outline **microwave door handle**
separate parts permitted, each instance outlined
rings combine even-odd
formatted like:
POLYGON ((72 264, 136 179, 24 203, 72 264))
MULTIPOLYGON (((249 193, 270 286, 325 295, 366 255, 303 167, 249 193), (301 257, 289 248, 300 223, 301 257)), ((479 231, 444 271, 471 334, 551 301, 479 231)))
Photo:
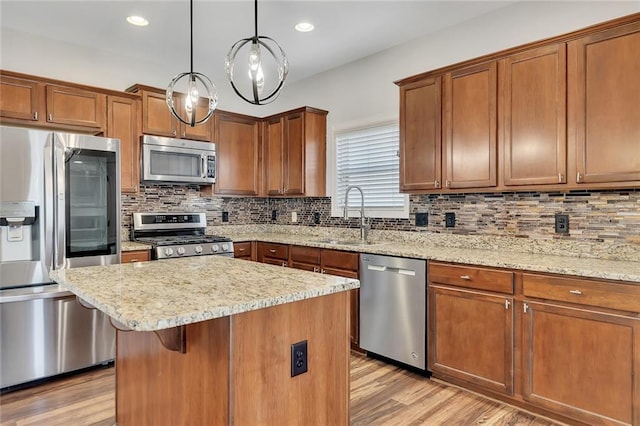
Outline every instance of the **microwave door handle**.
POLYGON ((202 179, 206 179, 207 175, 207 161, 206 156, 205 154, 201 154, 201 177, 202 179))
POLYGON ((55 255, 54 262, 54 269, 63 269, 65 266, 65 260, 66 256, 65 251, 66 244, 65 243, 66 236, 65 229, 66 224, 65 209, 66 194, 65 171, 65 146, 57 134, 54 134, 53 156, 54 178, 54 190, 53 194, 54 202, 54 242, 55 246, 54 251, 55 255))

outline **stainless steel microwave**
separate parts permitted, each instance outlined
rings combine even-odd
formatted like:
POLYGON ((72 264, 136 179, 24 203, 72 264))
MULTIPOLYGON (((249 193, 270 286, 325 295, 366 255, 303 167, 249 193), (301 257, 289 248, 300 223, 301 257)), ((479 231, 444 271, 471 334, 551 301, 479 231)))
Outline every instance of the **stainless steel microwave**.
POLYGON ((142 153, 143 165, 142 180, 148 182, 184 183, 191 184, 215 184, 215 177, 216 157, 215 144, 211 143, 146 135, 142 136, 142 153))

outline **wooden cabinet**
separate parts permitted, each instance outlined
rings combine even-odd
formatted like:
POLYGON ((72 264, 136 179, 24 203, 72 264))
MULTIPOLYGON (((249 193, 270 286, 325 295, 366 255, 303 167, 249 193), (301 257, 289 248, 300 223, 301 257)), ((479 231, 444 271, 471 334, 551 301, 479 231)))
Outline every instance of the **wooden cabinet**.
POLYGON ((443 128, 444 138, 443 171, 446 189, 496 187, 497 139, 497 62, 490 62, 446 73, 444 79, 444 123, 443 128))
POLYGON ((5 118, 21 120, 35 124, 44 121, 45 114, 45 97, 44 84, 36 79, 9 76, 2 73, 0 77, 0 117, 5 118))
POLYGON ((513 339, 514 333, 513 295, 513 276, 511 272, 472 267, 463 267, 433 262, 429 263, 428 310, 428 364, 430 370, 445 377, 452 377, 472 383, 494 391, 509 395, 513 394, 514 370, 513 339))
POLYGON ((264 166, 264 195, 292 195, 325 196, 326 134, 326 111, 305 107, 275 116, 265 118, 263 131, 264 145, 264 166))
POLYGON ((531 274, 523 274, 523 291, 525 298, 523 305, 523 398, 535 405, 579 420, 589 424, 640 424, 640 320, 637 314, 640 310, 640 287, 632 285, 531 274))
POLYGON ((258 121, 251 117, 228 113, 217 112, 214 116, 214 141, 216 145, 216 176, 215 193, 223 195, 236 195, 255 196, 259 194, 260 190, 259 152, 260 144, 259 132, 260 128, 258 121))
POLYGON ((122 192, 131 193, 137 193, 140 181, 139 160, 140 144, 138 123, 139 99, 135 97, 111 96, 110 94, 107 98, 107 127, 106 136, 112 138, 120 139, 121 168, 121 188, 122 192))
POLYGON ((259 242, 257 244, 257 258, 258 262, 272 264, 286 267, 288 266, 289 252, 289 246, 286 244, 259 242))
POLYGON ((569 135, 575 145, 576 167, 576 182, 581 185, 631 182, 640 185, 640 78, 640 21, 579 38, 569 43, 569 135))
POLYGON ((121 254, 121 263, 132 263, 146 261, 150 261, 150 250, 136 250, 132 251, 123 251, 121 254))
POLYGON ((80 86, 70 84, 66 85, 60 82, 3 71, 0 80, 1 93, 0 102, 0 115, 6 122, 53 128, 89 131, 93 133, 100 133, 106 130, 106 94, 80 86))
MULTIPOLYGON (((184 124, 175 118, 170 111, 166 102, 166 91, 152 87, 137 84, 128 88, 127 91, 140 94, 142 105, 142 133, 147 134, 167 137, 198 140, 208 142, 212 141, 212 131, 213 127, 211 118, 204 124, 192 127, 184 124)), ((196 108, 196 116, 198 120, 205 115, 208 109, 208 102, 205 98, 201 98, 196 108)), ((183 116, 183 94, 174 94, 174 101, 178 113, 183 116)))
POLYGON ((234 258, 240 259, 244 260, 255 261, 254 243, 250 242, 239 242, 234 244, 234 258))
POLYGON ((503 175, 504 186, 566 184, 566 155, 567 149, 566 126, 566 44, 562 43, 531 50, 510 56, 500 61, 500 96, 501 160, 503 175))
POLYGON ((435 76, 400 87, 400 122, 399 126, 400 136, 399 143, 400 165, 400 192, 408 192, 415 190, 441 189, 441 110, 442 106, 441 97, 441 76, 435 76))
POLYGON ((293 268, 316 272, 320 272, 321 262, 321 249, 316 247, 312 247, 292 245, 290 249, 289 266, 293 268))

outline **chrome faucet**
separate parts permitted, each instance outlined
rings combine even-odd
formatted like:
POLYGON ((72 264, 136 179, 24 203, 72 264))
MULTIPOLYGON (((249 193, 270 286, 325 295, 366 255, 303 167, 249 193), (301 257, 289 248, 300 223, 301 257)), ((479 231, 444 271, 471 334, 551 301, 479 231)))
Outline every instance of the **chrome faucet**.
POLYGON ((349 193, 352 189, 356 189, 360 192, 361 196, 360 219, 360 240, 365 243, 367 240, 368 222, 368 218, 365 217, 364 204, 364 194, 362 190, 359 186, 355 186, 351 185, 346 188, 345 197, 344 218, 348 219, 349 206, 348 205, 348 197, 349 193))

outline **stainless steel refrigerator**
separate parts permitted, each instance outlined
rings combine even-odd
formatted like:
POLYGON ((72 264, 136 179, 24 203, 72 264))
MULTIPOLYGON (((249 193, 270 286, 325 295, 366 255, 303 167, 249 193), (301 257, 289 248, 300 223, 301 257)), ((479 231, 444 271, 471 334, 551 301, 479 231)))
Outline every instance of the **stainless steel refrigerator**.
POLYGON ((2 389, 109 361, 114 358, 115 334, 106 316, 99 311, 86 309, 77 302, 74 296, 49 279, 49 272, 54 269, 120 263, 120 161, 119 140, 85 135, 0 126, 0 385, 2 389))

